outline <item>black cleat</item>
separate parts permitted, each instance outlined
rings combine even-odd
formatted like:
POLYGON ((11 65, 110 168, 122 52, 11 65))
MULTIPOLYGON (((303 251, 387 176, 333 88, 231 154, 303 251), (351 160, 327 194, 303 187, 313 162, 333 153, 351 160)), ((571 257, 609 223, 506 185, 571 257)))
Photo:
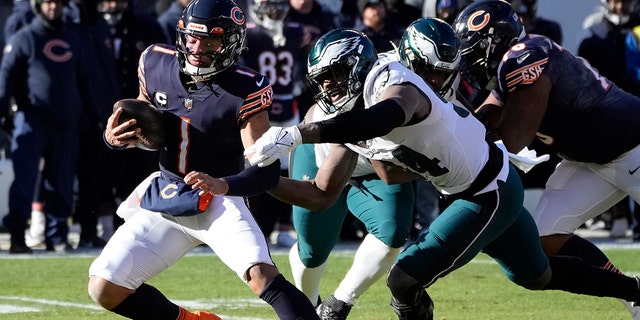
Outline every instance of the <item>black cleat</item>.
POLYGON ((18 243, 12 243, 10 247, 9 252, 11 254, 31 254, 33 253, 32 249, 25 244, 23 242, 22 244, 18 243))
POLYGON ((410 305, 401 303, 392 297, 391 301, 391 305, 399 320, 433 320, 433 315, 434 305, 428 294, 424 290, 420 290, 413 304, 410 305))
POLYGON ((326 300, 319 304, 316 310, 321 320, 346 320, 349 313, 352 307, 353 306, 337 299, 333 295, 329 295, 326 300))
POLYGON ((46 252, 65 253, 69 253, 74 251, 74 249, 72 245, 68 243, 60 243, 56 244, 47 244, 46 247, 46 252))
POLYGON ((95 238, 87 240, 80 240, 77 247, 79 249, 99 249, 104 248, 105 244, 106 245, 107 241, 99 237, 95 237, 95 238))

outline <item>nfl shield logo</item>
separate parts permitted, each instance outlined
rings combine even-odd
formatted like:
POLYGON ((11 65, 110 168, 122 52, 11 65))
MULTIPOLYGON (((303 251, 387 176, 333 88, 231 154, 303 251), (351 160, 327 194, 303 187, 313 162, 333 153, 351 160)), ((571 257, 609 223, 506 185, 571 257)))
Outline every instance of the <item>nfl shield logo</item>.
POLYGON ((189 111, 192 107, 193 100, 190 98, 185 98, 184 103, 184 105, 189 111))

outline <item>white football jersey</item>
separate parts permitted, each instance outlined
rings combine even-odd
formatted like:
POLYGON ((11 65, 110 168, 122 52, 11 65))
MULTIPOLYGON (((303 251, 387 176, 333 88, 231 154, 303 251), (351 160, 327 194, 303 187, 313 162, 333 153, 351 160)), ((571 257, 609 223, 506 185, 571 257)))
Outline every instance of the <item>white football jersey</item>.
MULTIPOLYGON (((363 92, 366 108, 376 104, 380 95, 387 87, 398 84, 409 83, 417 87, 431 102, 431 113, 419 123, 396 128, 387 135, 361 142, 356 145, 346 144, 349 148, 370 159, 387 161, 418 174, 431 181, 438 190, 444 194, 453 194, 466 190, 481 171, 489 157, 489 147, 485 140, 486 128, 466 108, 452 104, 439 96, 416 74, 404 67, 392 55, 382 55, 366 78, 363 92)), ((508 173, 508 164, 507 153, 503 150, 503 167, 497 179, 505 180, 508 173)), ((489 191, 498 188, 495 180, 478 193, 489 191)))
MULTIPOLYGON (((352 175, 353 177, 357 177, 375 173, 374 169, 367 159, 362 156, 359 156, 357 162, 356 167, 352 175)), ((316 160, 316 164, 319 168, 322 163, 329 153, 332 144, 328 143, 322 143, 316 144, 314 146, 316 160)), ((332 118, 339 114, 338 112, 327 114, 320 107, 314 107, 312 115, 312 122, 324 120, 332 118)))

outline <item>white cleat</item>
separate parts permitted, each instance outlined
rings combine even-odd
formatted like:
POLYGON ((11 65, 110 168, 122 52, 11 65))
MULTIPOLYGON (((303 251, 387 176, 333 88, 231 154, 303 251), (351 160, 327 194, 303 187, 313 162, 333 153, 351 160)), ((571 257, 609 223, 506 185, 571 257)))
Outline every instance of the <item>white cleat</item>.
MULTIPOLYGON (((632 320, 640 320, 640 303, 638 302, 630 302, 623 300, 619 300, 627 309, 631 315, 632 316, 632 320)), ((640 280, 637 276, 633 277, 635 278, 638 284, 638 289, 640 292, 640 280)))
POLYGON ((627 308, 632 317, 631 319, 634 320, 640 320, 640 307, 634 307, 634 304, 635 303, 622 300, 619 301, 627 308))
POLYGON ((297 241, 289 232, 285 231, 280 231, 278 234, 276 244, 281 247, 289 248, 294 245, 297 241))

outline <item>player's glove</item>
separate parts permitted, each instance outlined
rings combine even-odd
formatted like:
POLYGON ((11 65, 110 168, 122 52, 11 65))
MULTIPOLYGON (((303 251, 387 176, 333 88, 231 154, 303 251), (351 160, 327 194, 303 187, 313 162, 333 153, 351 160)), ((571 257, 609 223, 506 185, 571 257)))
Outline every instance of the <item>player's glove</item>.
MULTIPOLYGON (((521 151, 515 154, 508 152, 508 156, 511 163, 521 170, 526 173, 532 169, 536 165, 546 161, 550 159, 550 155, 545 154, 538 156, 536 150, 529 150, 528 147, 524 147, 521 151)), ((506 150, 502 141, 502 140, 495 141, 496 145, 503 146, 504 150, 506 150)))
POLYGON ((253 153, 253 155, 249 161, 251 165, 257 165, 261 167, 267 166, 289 153, 297 146, 302 143, 302 136, 297 126, 290 127, 272 127, 263 134, 255 143, 255 144, 247 148, 244 153, 246 156, 253 153))

